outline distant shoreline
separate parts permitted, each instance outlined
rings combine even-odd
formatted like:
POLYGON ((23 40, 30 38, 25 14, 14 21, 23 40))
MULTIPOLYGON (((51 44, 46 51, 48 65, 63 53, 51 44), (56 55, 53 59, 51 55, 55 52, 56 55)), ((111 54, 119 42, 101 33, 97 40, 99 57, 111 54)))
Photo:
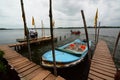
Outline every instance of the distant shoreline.
MULTIPOLYGON (((57 28, 53 28, 56 29, 81 29, 85 27, 59 27, 57 28)), ((0 30, 23 30, 25 28, 0 28, 0 30)), ((110 27, 106 26, 102 26, 100 27, 96 27, 99 28, 120 28, 120 27, 112 27, 114 26, 110 27)), ((86 28, 95 28, 93 27, 87 26, 89 27, 86 28)), ((41 28, 35 28, 38 29, 43 29, 41 28)), ((46 29, 51 29, 49 28, 43 28, 46 29)), ((30 27, 29 29, 31 29, 30 27)))

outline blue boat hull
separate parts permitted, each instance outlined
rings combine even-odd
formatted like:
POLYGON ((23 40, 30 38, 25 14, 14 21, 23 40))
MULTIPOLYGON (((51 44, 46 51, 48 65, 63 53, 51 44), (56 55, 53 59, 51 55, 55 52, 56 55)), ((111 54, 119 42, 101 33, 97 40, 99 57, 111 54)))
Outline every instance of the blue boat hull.
MULTIPOLYGON (((81 61, 83 58, 84 60, 84 58, 88 52, 88 48, 87 47, 82 51, 78 51, 67 49, 68 46, 70 46, 70 44, 78 43, 81 44, 87 44, 83 42, 78 39, 61 47, 59 47, 56 49, 55 50, 55 60, 57 65, 56 65, 58 68, 63 67, 69 67, 70 65, 74 65, 81 61)), ((49 51, 44 54, 43 53, 42 60, 42 65, 48 67, 53 67, 53 63, 52 50, 49 51)))

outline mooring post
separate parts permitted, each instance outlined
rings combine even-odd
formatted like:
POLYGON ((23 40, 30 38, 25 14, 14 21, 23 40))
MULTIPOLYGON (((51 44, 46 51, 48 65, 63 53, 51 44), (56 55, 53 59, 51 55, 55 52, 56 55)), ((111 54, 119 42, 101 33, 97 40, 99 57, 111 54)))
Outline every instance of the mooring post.
POLYGON ((30 40, 29 35, 29 29, 28 31, 26 20, 24 8, 23 0, 20 0, 21 4, 22 15, 24 26, 24 33, 27 38, 28 51, 29 55, 29 59, 32 60, 31 55, 30 43, 29 38, 30 40))
POLYGON ((54 69, 54 75, 57 76, 57 72, 56 63, 55 56, 54 45, 54 41, 53 37, 54 39, 53 32, 53 25, 52 20, 53 22, 52 15, 52 0, 50 0, 50 5, 49 3, 50 7, 49 12, 50 22, 50 26, 51 38, 52 50, 53 61, 54 69))
POLYGON ((98 44, 99 37, 100 25, 100 21, 99 23, 98 29, 97 33, 98 31, 97 36, 97 42, 98 44))
POLYGON ((81 10, 81 12, 83 20, 84 27, 86 36, 87 43, 88 49, 89 61, 91 58, 91 54, 89 52, 89 41, 87 28, 86 22, 83 10, 81 10))
POLYGON ((60 37, 60 42, 61 40, 61 35, 60 37))
POLYGON ((120 31, 119 31, 116 41, 115 46, 113 52, 113 57, 114 59, 115 55, 117 47, 119 41, 120 35, 120 31))
POLYGON ((15 50, 17 50, 16 45, 15 48, 14 46, 15 50))
POLYGON ((66 35, 65 34, 64 39, 66 39, 66 35))

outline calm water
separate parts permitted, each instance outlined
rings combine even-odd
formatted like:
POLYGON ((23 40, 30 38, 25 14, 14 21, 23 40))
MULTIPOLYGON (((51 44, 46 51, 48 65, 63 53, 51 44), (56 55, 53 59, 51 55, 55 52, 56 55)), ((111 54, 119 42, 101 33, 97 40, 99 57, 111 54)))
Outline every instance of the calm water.
MULTIPOLYGON (((20 38, 24 38, 24 31, 22 30, 0 30, 0 44, 7 44, 16 43, 16 39, 20 38)), ((118 34, 120 30, 120 28, 114 28, 116 29, 110 28, 101 28, 100 31, 100 39, 106 40, 108 44, 111 51, 111 53, 114 47, 115 42, 118 34)), ((61 36, 67 35, 68 36, 72 36, 70 34, 70 30, 72 29, 54 29, 54 36, 58 37, 61 36)), ((89 39, 90 38, 92 40, 94 40, 94 29, 88 28, 89 39)), ((80 33, 84 35, 83 36, 79 36, 83 39, 85 38, 84 32, 85 34, 84 29, 73 29, 73 31, 81 30, 80 31, 82 32, 80 33)), ((45 29, 45 34, 46 36, 50 36, 50 30, 49 29, 45 29)), ((119 55, 120 57, 120 41, 119 41, 117 53, 117 57, 119 55)), ((41 36, 42 32, 41 34, 41 29, 36 30, 38 31, 38 36, 41 37, 42 35, 41 36)))
MULTIPOLYGON (((23 38, 24 38, 24 31, 22 30, 0 30, 0 44, 7 44, 16 43, 16 39, 23 38)), ((60 36, 65 34, 69 34, 70 32, 69 31, 71 30, 67 29, 58 29, 60 30, 56 29, 54 31, 55 36, 60 36)), ((50 36, 50 30, 49 29, 45 29, 45 36, 50 36)), ((41 37, 42 35, 41 30, 40 29, 36 30, 38 31, 38 36, 41 37)))
MULTIPOLYGON (((81 31, 81 35, 79 36, 71 36, 70 34, 70 30, 72 29, 54 29, 54 36, 58 37, 58 39, 61 35, 62 36, 62 40, 56 43, 55 46, 60 46, 72 41, 77 38, 83 39, 85 38, 85 34, 84 29, 73 29, 73 31, 81 30, 79 31, 81 31), (65 38, 66 35, 66 40, 65 38)), ((24 33, 23 35, 24 31, 22 30, 0 30, 0 45, 7 44, 9 44, 16 43, 16 39, 20 38, 24 38, 24 33)), ((104 29, 100 29, 100 34, 99 39, 105 40, 107 43, 109 47, 111 54, 113 51, 114 47, 117 36, 120 30, 120 28, 114 28, 116 29, 110 28, 102 28, 104 29)), ((60 71, 58 70, 60 73, 58 74, 64 77, 65 75, 65 77, 67 76, 68 80, 71 80, 68 78, 72 78, 72 76, 69 76, 75 74, 74 76, 74 80, 76 78, 80 79, 78 78, 84 78, 82 77, 87 73, 83 73, 88 71, 85 70, 89 69, 84 67, 87 67, 88 63, 86 60, 84 63, 82 62, 78 65, 72 69, 71 70, 68 68, 60 71), (69 73, 66 73, 70 75, 67 75, 65 74, 63 76, 63 73, 67 72, 69 73), (72 71, 76 69, 77 69, 78 73, 75 72, 77 71, 72 71), (82 75, 77 75, 80 74, 82 75), (79 69, 80 68, 82 69, 79 69)), ((40 59, 42 55, 43 54, 48 50, 50 50, 51 46, 50 44, 41 44, 37 46, 35 45, 36 46, 31 46, 32 56, 32 61, 33 61, 38 64, 40 64, 40 59)), ((119 41, 116 54, 115 55, 115 63, 118 68, 120 68, 120 41, 119 41)), ((89 39, 93 41, 94 43, 94 29, 90 29, 92 28, 88 29, 89 39)), ((18 52, 24 56, 28 57, 28 53, 27 48, 25 48, 18 52)), ((49 29, 45 29, 45 36, 50 36, 50 31, 49 29)), ((38 31, 38 35, 39 37, 43 36, 41 35, 41 31, 39 28, 38 31)), ((81 79, 83 80, 85 79, 81 79)))
MULTIPOLYGON (((24 38, 24 31, 22 30, 0 30, 0 44, 7 44, 16 43, 16 39, 23 38, 24 38)), ((111 51, 112 51, 116 40, 118 34, 120 30, 120 28, 114 28, 116 29, 110 28, 104 28, 100 29, 100 39, 106 40, 109 46, 111 51)), ((54 29, 54 36, 58 37, 61 36, 66 36, 64 35, 68 36, 72 36, 70 34, 70 30, 72 29, 54 29)), ((89 38, 94 41, 94 29, 88 28, 88 30, 89 38)), ((83 36, 79 36, 83 39, 85 38, 84 34, 84 32, 85 34, 84 29, 73 29, 73 31, 81 30, 80 31, 82 32, 80 33, 84 35, 83 36)), ((45 29, 45 36, 50 36, 50 30, 49 29, 45 29)), ((41 37, 42 35, 41 36, 42 32, 41 34, 41 29, 36 30, 38 31, 38 36, 41 37)), ((120 47, 118 46, 118 49, 120 49, 120 47)), ((120 40, 119 43, 118 45, 119 45, 120 45, 120 40)), ((120 51, 118 52, 119 54, 120 52, 120 51)))
MULTIPOLYGON (((22 30, 0 30, 0 44, 7 44, 16 43, 16 39, 20 38, 24 38, 24 31, 22 30)), ((118 34, 118 33, 120 30, 120 28, 115 29, 111 28, 107 28, 109 29, 100 29, 100 35, 108 37, 116 38, 118 34)), ((70 30, 72 29, 54 29, 54 34, 56 37, 65 35, 70 34, 70 30)), ((49 29, 45 29, 45 35, 48 36, 50 35, 50 30, 49 29)), ((94 34, 94 29, 88 29, 88 34, 94 34)), ((38 32, 38 36, 41 37, 41 31, 39 28, 38 32)), ((80 29, 82 34, 84 34, 84 29, 80 29)), ((75 29, 73 29, 77 31, 78 30, 79 30, 79 29, 75 29)))

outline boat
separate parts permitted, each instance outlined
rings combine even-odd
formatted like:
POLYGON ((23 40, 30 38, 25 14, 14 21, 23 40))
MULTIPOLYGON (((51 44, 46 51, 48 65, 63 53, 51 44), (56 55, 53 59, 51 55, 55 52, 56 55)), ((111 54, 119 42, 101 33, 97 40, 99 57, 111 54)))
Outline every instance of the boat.
MULTIPOLYGON (((82 61, 85 57, 87 55, 88 51, 87 43, 80 40, 81 39, 78 39, 74 40, 74 41, 67 44, 63 46, 56 48, 55 49, 55 56, 56 66, 57 68, 61 68, 68 67, 76 65, 82 61)), ((45 67, 53 67, 54 64, 53 63, 52 50, 48 51, 42 55, 41 60, 41 65, 45 67)), ((91 41, 89 41, 89 45, 91 46, 91 41)))
POLYGON ((78 35, 80 35, 81 32, 79 31, 72 31, 71 29, 71 34, 78 35))

